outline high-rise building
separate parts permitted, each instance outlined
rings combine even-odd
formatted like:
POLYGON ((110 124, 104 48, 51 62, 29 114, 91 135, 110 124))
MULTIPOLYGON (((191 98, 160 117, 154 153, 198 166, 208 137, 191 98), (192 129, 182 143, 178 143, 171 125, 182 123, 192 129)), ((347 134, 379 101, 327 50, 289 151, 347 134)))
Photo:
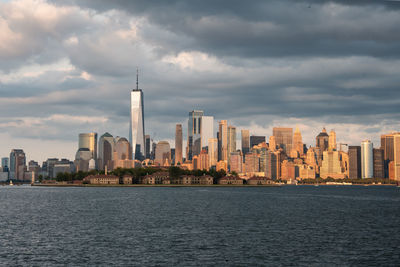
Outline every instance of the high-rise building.
POLYGON ((279 179, 281 171, 280 155, 281 155, 279 151, 275 151, 267 150, 266 153, 266 163, 265 176, 274 180, 275 180, 279 179))
POLYGON ((226 161, 227 163, 228 159, 228 130, 227 121, 225 120, 221 120, 219 123, 219 130, 218 139, 220 146, 220 151, 218 156, 219 160, 226 161))
POLYGON ((250 139, 249 130, 242 129, 241 132, 241 141, 242 151, 243 155, 244 155, 250 151, 250 139))
POLYGON ((252 135, 251 137, 250 135, 250 150, 253 146, 257 145, 266 141, 266 137, 264 136, 256 136, 252 135))
POLYGON ((4 157, 1 159, 1 163, 2 171, 5 172, 9 172, 9 159, 8 157, 4 157))
POLYGON ((336 132, 332 129, 330 133, 329 134, 328 145, 330 150, 335 150, 337 149, 336 138, 336 132))
POLYGON ((400 181, 400 133, 396 134, 394 134, 393 141, 394 152, 394 156, 393 163, 392 162, 393 168, 394 180, 399 181, 400 181))
POLYGON ((132 147, 131 150, 133 154, 129 157, 132 159, 142 160, 146 154, 145 147, 145 136, 144 113, 144 108, 143 93, 142 89, 139 89, 138 80, 138 74, 137 72, 136 88, 131 91, 130 119, 129 138, 129 142, 132 147))
POLYGON ((384 172, 384 150, 382 149, 374 148, 373 151, 373 166, 374 178, 384 178, 385 173, 384 172))
POLYGON ((229 165, 230 172, 242 173, 242 166, 243 162, 242 155, 240 151, 234 151, 236 152, 231 152, 230 158, 229 165))
POLYGON ((287 180, 287 181, 291 180, 295 180, 296 177, 295 172, 295 166, 293 162, 286 160, 284 160, 281 165, 281 179, 283 180, 287 180))
POLYGON ((245 172, 249 175, 253 175, 255 172, 259 172, 259 158, 257 154, 252 152, 250 152, 246 154, 245 168, 245 172))
POLYGON ((210 138, 214 138, 214 117, 212 116, 203 116, 201 122, 201 148, 208 146, 208 141, 210 138))
POLYGON ((296 127, 293 137, 293 149, 298 152, 298 153, 301 157, 304 153, 304 151, 302 137, 301 133, 298 127, 296 127))
POLYGON ((320 177, 326 179, 324 178, 328 178, 341 179, 346 178, 346 174, 343 168, 342 169, 341 159, 339 151, 325 151, 323 152, 323 156, 322 165, 320 171, 320 177))
POLYGON ((210 166, 209 165, 209 158, 208 153, 206 149, 202 149, 198 157, 197 169, 204 170, 209 170, 210 166))
POLYGON ((115 145, 114 156, 113 155, 114 160, 131 160, 132 155, 131 150, 132 148, 129 142, 126 138, 122 137, 116 138, 117 141, 115 145))
POLYGON ((349 178, 352 179, 357 179, 361 178, 361 147, 359 146, 349 146, 348 150, 349 160, 349 178))
POLYGON ((385 150, 384 151, 384 166, 385 176, 386 178, 389 177, 389 171, 388 167, 390 162, 393 161, 394 161, 394 135, 397 133, 390 133, 392 134, 387 134, 381 135, 381 149, 385 150))
POLYGON ((277 148, 275 136, 271 135, 269 138, 269 149, 272 151, 276 151, 276 147, 277 148))
POLYGON ((218 139, 216 138, 212 138, 208 139, 208 147, 209 163, 209 167, 216 166, 216 165, 218 161, 218 139))
POLYGON ((361 178, 373 178, 373 145, 371 141, 369 140, 365 140, 361 142, 361 178))
POLYGON ((329 146, 329 136, 326 131, 325 126, 322 131, 323 132, 320 132, 316 138, 316 147, 320 148, 321 154, 325 151, 328 150, 329 146))
POLYGON ((170 147, 169 143, 166 141, 161 141, 159 142, 158 142, 156 147, 155 164, 159 165, 160 166, 170 166, 171 162, 170 147))
POLYGON ((316 168, 317 164, 316 157, 314 150, 312 147, 310 147, 307 152, 306 157, 306 161, 307 165, 311 166, 315 168, 316 168))
POLYGON ((145 135, 145 157, 146 159, 150 159, 151 157, 151 140, 150 135, 145 135))
POLYGON ((93 132, 91 133, 80 133, 79 136, 79 148, 87 148, 92 153, 92 157, 93 159, 97 159, 97 133, 93 132))
POLYGON ((12 149, 10 155, 9 177, 10 179, 23 180, 24 180, 24 174, 26 170, 26 159, 24 151, 21 149, 12 149))
POLYGON ((110 170, 112 166, 112 164, 114 151, 115 141, 113 136, 107 132, 101 136, 99 140, 99 145, 98 162, 98 166, 100 170, 104 170, 106 165, 110 170))
POLYGON ((293 136, 293 128, 274 127, 273 130, 273 136, 275 136, 276 145, 281 148, 282 148, 284 152, 288 155, 289 155, 292 148, 293 136))
POLYGON ((202 123, 203 111, 198 110, 194 110, 190 112, 189 111, 188 125, 188 129, 187 150, 187 159, 191 161, 194 155, 199 155, 200 152, 202 147, 201 135, 202 129, 202 123))
POLYGON ((178 124, 176 125, 175 140, 175 165, 181 165, 183 162, 183 150, 182 152, 183 144, 183 143, 182 125, 178 124))
POLYGON ((228 156, 228 162, 230 162, 230 156, 232 152, 236 152, 236 127, 232 126, 228 126, 228 152, 227 150, 228 156))

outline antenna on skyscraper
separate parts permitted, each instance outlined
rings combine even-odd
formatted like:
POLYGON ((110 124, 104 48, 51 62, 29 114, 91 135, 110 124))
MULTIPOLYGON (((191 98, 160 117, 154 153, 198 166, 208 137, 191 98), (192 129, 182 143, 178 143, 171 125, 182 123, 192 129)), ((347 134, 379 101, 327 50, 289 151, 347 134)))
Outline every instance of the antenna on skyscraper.
POLYGON ((138 83, 138 66, 137 69, 137 75, 136 79, 137 77, 136 82, 136 90, 139 90, 138 83))

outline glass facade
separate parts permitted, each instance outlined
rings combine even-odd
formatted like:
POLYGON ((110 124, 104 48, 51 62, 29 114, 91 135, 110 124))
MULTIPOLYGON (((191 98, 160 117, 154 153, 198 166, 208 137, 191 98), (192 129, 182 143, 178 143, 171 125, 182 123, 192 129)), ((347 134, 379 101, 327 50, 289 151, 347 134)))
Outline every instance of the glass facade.
POLYGON ((131 92, 131 108, 130 113, 131 117, 130 124, 129 140, 132 147, 132 159, 142 160, 146 154, 145 151, 145 146, 144 123, 144 112, 143 97, 143 93, 141 89, 136 89, 131 92))

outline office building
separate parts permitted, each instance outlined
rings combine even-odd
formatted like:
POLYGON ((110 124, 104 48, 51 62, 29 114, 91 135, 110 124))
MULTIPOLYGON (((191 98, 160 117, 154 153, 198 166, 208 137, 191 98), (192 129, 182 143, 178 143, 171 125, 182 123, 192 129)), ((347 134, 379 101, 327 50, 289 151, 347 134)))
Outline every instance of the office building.
POLYGON ((320 154, 322 157, 323 152, 327 150, 328 150, 329 146, 329 135, 328 135, 326 130, 324 126, 322 132, 320 132, 316 138, 316 147, 320 149, 320 154))
POLYGON ((151 140, 150 135, 145 135, 145 157, 146 159, 150 159, 151 157, 151 140))
POLYGON ((251 137, 250 135, 250 150, 253 146, 257 145, 266 141, 266 137, 264 136, 256 136, 252 135, 251 137))
POLYGON ((293 128, 274 127, 273 130, 273 136, 275 136, 275 138, 276 144, 278 148, 282 148, 284 152, 288 155, 289 155, 292 148, 293 136, 293 128))
POLYGON ((8 174, 9 170, 9 158, 7 157, 3 157, 1 160, 2 173, 3 172, 7 172, 8 174))
POLYGON ((227 121, 225 120, 221 120, 219 123, 219 129, 218 136, 219 148, 220 146, 219 152, 218 159, 222 161, 226 161, 227 164, 228 158, 228 130, 227 121))
POLYGON ((384 170, 384 151, 383 149, 373 148, 373 173, 374 173, 373 177, 376 178, 384 178, 385 175, 384 170))
POLYGON ((189 111, 188 125, 188 129, 187 150, 187 158, 188 160, 192 160, 194 155, 199 155, 200 152, 202 147, 201 134, 203 111, 198 110, 194 110, 190 112, 189 111))
POLYGON ((9 178, 13 180, 24 180, 24 174, 26 171, 26 159, 24 151, 21 149, 12 149, 10 155, 9 160, 10 158, 9 174, 9 178))
POLYGON ((284 160, 281 165, 281 179, 284 180, 288 181, 295 180, 296 177, 295 172, 295 166, 293 162, 286 160, 284 160))
POLYGON ((361 178, 361 146, 350 146, 348 147, 349 163, 349 178, 352 179, 357 179, 361 178))
POLYGON ((246 154, 245 169, 245 173, 250 176, 254 175, 255 172, 259 172, 259 158, 257 154, 258 153, 250 152, 246 154))
POLYGON ((336 132, 332 129, 330 133, 329 132, 328 146, 330 150, 335 150, 337 149, 336 138, 336 132))
POLYGON ((243 162, 242 155, 240 151, 235 151, 237 152, 231 152, 230 158, 229 165, 230 172, 242 173, 242 166, 243 162))
POLYGON ((277 148, 275 136, 271 135, 269 138, 269 149, 272 151, 276 151, 277 148))
POLYGON ((203 170, 207 170, 207 172, 210 168, 209 162, 209 158, 208 153, 206 149, 202 149, 202 150, 198 156, 197 168, 195 169, 203 170))
POLYGON ((323 155, 322 165, 320 169, 320 177, 324 179, 328 178, 341 179, 346 178, 346 174, 342 167, 340 154, 339 151, 325 151, 324 150, 323 155))
POLYGON ((129 142, 131 146, 131 151, 132 155, 128 158, 140 160, 143 160, 146 154, 145 147, 145 136, 144 113, 144 108, 143 93, 142 89, 139 89, 138 80, 138 72, 137 74, 136 89, 131 90, 130 120, 129 137, 129 142))
POLYGON ((208 146, 208 141, 210 138, 214 138, 214 117, 212 116, 202 116, 201 123, 201 128, 200 126, 201 132, 200 131, 201 137, 201 149, 208 146))
POLYGON ((393 142, 394 152, 392 165, 393 171, 393 176, 394 180, 399 181, 400 181, 400 133, 396 134, 394 134, 393 138, 393 142))
POLYGON ((156 148, 155 159, 154 161, 156 165, 163 166, 169 166, 172 164, 171 163, 170 144, 166 141, 161 141, 157 143, 156 148))
POLYGON ((293 137, 293 149, 300 155, 298 156, 303 156, 304 152, 302 137, 301 133, 298 127, 296 127, 293 137))
POLYGON ((182 126, 181 124, 177 124, 176 126, 175 137, 175 165, 181 165, 183 162, 183 150, 182 152, 183 146, 183 139, 182 126))
POLYGON ((228 152, 227 150, 228 156, 228 164, 230 161, 230 156, 232 152, 236 152, 236 127, 232 126, 228 126, 228 152))
POLYGON ((114 151, 114 160, 131 160, 132 155, 133 155, 131 151, 132 147, 127 139, 123 137, 117 137, 114 151))
POLYGON ((250 137, 249 130, 242 129, 241 132, 241 141, 242 151, 243 155, 244 155, 250 151, 250 137))
POLYGON ((79 134, 79 145, 78 149, 83 148, 88 148, 91 153, 91 158, 96 159, 97 159, 97 133, 91 132, 93 133, 83 133, 79 134))
POLYGON ((100 170, 104 170, 106 165, 109 169, 111 169, 113 158, 115 142, 114 138, 110 133, 106 132, 101 136, 99 140, 98 155, 98 166, 100 170))
POLYGON ((373 178, 374 173, 373 172, 373 145, 371 141, 369 140, 365 140, 361 142, 361 178, 373 178))
POLYGON ((218 161, 218 139, 216 138, 211 138, 208 140, 208 144, 209 166, 211 167, 216 165, 218 161))

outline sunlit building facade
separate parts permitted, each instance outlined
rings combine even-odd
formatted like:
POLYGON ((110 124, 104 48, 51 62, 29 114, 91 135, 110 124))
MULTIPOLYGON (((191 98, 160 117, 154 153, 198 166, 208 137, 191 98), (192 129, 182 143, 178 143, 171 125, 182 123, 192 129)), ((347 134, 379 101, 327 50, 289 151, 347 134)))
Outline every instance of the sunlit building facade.
POLYGON ((293 128, 275 127, 273 129, 273 136, 275 136, 276 145, 280 148, 282 148, 284 152, 288 155, 289 155, 292 148, 293 138, 293 128))
POLYGON ((181 165, 183 162, 183 141, 182 126, 181 124, 177 124, 176 126, 175 135, 175 165, 181 165))
POLYGON ((361 142, 361 178, 373 178, 373 145, 371 141, 370 140, 366 140, 361 142))
POLYGON ((129 138, 129 142, 132 148, 132 154, 131 159, 143 160, 146 154, 145 147, 145 136, 144 113, 144 106, 143 93, 142 89, 139 89, 138 82, 137 80, 136 88, 131 91, 130 119, 129 138))

